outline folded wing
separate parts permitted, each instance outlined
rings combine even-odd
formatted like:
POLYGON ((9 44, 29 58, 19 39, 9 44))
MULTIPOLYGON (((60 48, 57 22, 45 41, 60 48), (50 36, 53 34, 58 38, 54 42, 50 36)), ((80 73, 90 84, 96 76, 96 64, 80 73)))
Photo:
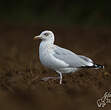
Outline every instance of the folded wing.
POLYGON ((54 50, 53 56, 58 59, 63 61, 68 64, 69 64, 69 67, 78 68, 85 66, 92 66, 93 65, 93 61, 87 57, 79 55, 76 54, 69 50, 62 48, 58 46, 56 46, 56 48, 54 50))

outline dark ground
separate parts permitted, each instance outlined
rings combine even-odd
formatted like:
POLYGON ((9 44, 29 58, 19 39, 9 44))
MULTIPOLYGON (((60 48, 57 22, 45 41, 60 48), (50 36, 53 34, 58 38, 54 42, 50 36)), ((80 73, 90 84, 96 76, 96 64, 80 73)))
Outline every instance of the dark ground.
MULTIPOLYGON (((15 25, 1 24, 0 27, 0 110, 50 110, 93 110, 98 109, 96 101, 103 96, 106 91, 111 91, 111 29, 108 27, 98 27, 94 28, 94 27, 90 28, 77 26, 73 27, 37 26, 36 25, 32 26, 21 26, 15 25), (63 80, 63 84, 59 85, 59 80, 51 80, 47 82, 40 81, 40 79, 47 76, 52 76, 57 75, 55 72, 43 67, 40 62, 38 56, 38 51, 39 41, 36 42, 36 48, 34 48, 34 42, 32 38, 36 35, 40 34, 40 32, 47 29, 51 30, 55 32, 56 37, 56 41, 55 43, 65 48, 67 48, 75 52, 75 53, 87 56, 93 59, 96 63, 104 65, 105 69, 96 70, 94 69, 87 70, 87 69, 83 70, 70 74, 64 75, 63 80)), ((102 110, 111 110, 111 104, 107 104, 102 110)))

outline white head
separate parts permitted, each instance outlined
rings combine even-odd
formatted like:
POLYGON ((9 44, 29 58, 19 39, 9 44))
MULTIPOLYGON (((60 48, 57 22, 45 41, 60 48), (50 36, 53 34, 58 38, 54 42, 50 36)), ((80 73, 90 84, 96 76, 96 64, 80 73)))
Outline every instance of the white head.
POLYGON ((42 39, 42 41, 50 41, 52 44, 54 41, 54 36, 53 32, 49 31, 44 31, 39 35, 34 37, 34 40, 38 39, 42 39))

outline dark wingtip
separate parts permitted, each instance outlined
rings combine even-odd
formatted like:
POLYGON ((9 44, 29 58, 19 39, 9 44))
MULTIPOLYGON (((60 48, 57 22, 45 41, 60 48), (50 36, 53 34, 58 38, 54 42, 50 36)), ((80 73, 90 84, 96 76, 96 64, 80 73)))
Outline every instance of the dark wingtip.
POLYGON ((103 70, 104 66, 102 65, 94 64, 95 68, 102 68, 103 70))
POLYGON ((93 66, 81 66, 81 68, 95 68, 99 69, 102 68, 103 70, 104 66, 103 65, 95 64, 91 65, 93 66))

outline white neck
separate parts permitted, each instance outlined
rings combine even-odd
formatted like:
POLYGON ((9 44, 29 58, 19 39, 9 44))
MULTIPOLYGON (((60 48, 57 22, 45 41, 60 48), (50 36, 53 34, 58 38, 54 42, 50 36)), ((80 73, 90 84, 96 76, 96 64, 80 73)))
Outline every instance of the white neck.
POLYGON ((40 44, 40 48, 44 48, 52 46, 54 43, 54 41, 50 40, 42 40, 40 44))
POLYGON ((49 38, 51 39, 46 39, 41 41, 41 44, 43 42, 47 44, 54 44, 54 38, 49 38))

